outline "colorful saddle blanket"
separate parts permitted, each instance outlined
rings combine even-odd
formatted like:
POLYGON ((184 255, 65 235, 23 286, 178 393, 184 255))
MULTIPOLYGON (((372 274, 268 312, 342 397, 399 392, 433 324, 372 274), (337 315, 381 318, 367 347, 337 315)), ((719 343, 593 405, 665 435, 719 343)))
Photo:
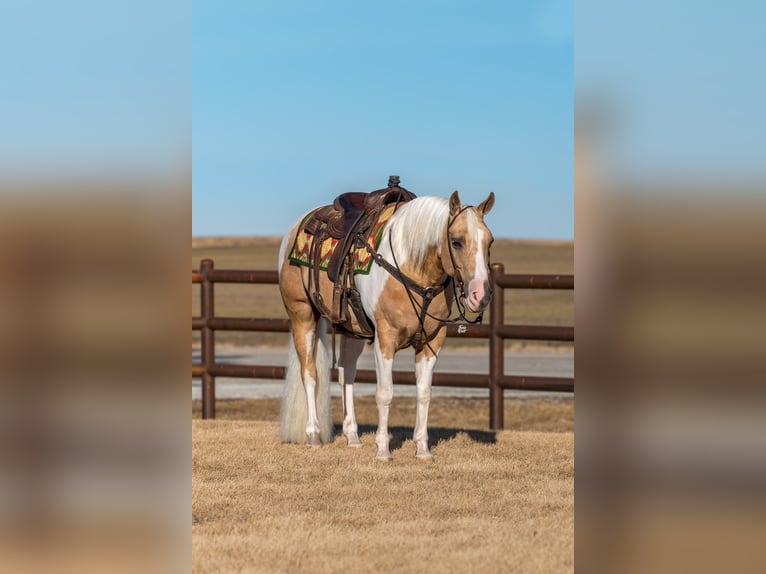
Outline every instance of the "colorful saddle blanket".
MULTIPOLYGON (((302 220, 289 256, 289 261, 294 265, 312 267, 312 254, 315 253, 313 245, 315 239, 315 235, 306 231, 305 226, 315 212, 323 208, 319 208, 311 212, 302 220)), ((382 210, 378 219, 372 227, 367 236, 367 242, 377 250, 385 225, 401 203, 392 203, 382 210)), ((353 274, 369 274, 373 261, 373 257, 364 246, 360 247, 352 246, 353 274)), ((320 253, 320 270, 326 271, 334 252, 344 240, 328 237, 319 245, 320 253)))

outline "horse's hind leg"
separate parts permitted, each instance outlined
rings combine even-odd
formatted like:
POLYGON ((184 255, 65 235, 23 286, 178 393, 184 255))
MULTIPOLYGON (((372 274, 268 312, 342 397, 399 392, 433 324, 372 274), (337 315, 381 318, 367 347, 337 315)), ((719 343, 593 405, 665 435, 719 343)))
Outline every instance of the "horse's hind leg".
POLYGON ((343 433, 347 440, 347 447, 361 447, 362 443, 358 435, 358 428, 354 409, 353 386, 357 368, 357 361, 363 350, 365 340, 342 336, 340 343, 340 349, 338 375, 343 407, 343 433))
POLYGON ((316 401, 317 373, 315 358, 316 333, 317 323, 313 311, 310 306, 306 305, 298 311, 293 308, 289 314, 291 318, 295 348, 301 364, 301 374, 304 388, 306 392, 307 407, 308 411, 307 415, 306 432, 307 439, 306 446, 311 447, 318 447, 322 445, 320 437, 320 427, 318 418, 316 401))

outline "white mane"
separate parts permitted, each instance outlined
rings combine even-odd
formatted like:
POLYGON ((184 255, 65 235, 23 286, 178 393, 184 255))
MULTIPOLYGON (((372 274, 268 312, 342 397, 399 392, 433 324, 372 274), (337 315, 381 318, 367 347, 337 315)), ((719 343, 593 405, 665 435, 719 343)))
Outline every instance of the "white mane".
MULTIPOLYGON (((424 264, 426 256, 430 248, 435 247, 440 255, 444 230, 447 223, 449 212, 449 203, 446 198, 431 196, 421 196, 410 201, 401 206, 391 218, 385 230, 390 234, 393 247, 400 265, 410 261, 415 266, 420 266, 424 264)), ((472 232, 477 219, 472 211, 468 210, 467 215, 474 216, 468 218, 468 223, 472 232)), ((385 233, 382 240, 385 244, 389 241, 385 233)))

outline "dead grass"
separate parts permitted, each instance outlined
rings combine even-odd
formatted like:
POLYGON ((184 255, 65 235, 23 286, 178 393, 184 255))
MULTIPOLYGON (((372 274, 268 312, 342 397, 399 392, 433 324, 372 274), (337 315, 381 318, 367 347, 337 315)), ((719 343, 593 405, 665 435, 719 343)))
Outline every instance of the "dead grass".
MULTIPOLYGON (((277 400, 219 401, 217 421, 192 420, 193 462, 192 539, 194 572, 569 572, 573 571, 573 445, 571 400, 529 399, 514 402, 505 413, 521 415, 522 429, 549 428, 560 432, 487 431, 477 422, 480 411, 486 425, 486 402, 472 399, 434 399, 430 431, 434 464, 417 463, 411 438, 414 404, 402 399, 395 400, 392 421, 394 463, 374 463, 373 426, 362 425, 363 449, 346 449, 342 436, 319 450, 278 443, 274 418, 277 400)), ((360 419, 368 420, 371 397, 358 399, 360 419)))
MULTIPOLYGON (((574 246, 572 241, 544 241, 497 239, 492 250, 492 262, 504 263, 506 273, 548 273, 569 274, 574 272, 574 246)), ((217 268, 250 269, 276 269, 280 239, 273 237, 236 237, 232 238, 193 238, 191 268, 199 268, 200 260, 212 257, 217 268)), ((507 322, 537 325, 572 325, 574 320, 573 291, 517 290, 506 290, 505 318, 507 322)), ((221 316, 282 318, 286 316, 277 287, 268 285, 250 285, 218 284, 216 288, 216 313, 221 316)), ((255 333, 221 332, 217 334, 217 343, 251 346, 286 346, 288 335, 279 333, 255 333)), ((192 315, 199 315, 199 286, 192 284, 192 315)), ((460 340, 460 346, 472 348, 484 344, 479 340, 460 340)), ((192 342, 199 341, 199 333, 193 332, 192 342)), ((541 346, 546 348, 563 346, 555 343, 541 346)))

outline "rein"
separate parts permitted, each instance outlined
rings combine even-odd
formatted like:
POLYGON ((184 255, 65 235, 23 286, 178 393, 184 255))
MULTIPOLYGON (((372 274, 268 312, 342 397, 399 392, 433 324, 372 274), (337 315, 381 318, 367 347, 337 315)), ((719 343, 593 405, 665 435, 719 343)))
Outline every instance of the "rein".
MULTIPOLYGON (((452 279, 449 275, 440 285, 422 287, 402 272, 398 264, 393 249, 391 250, 394 261, 393 265, 384 259, 366 240, 365 242, 366 247, 373 257, 376 263, 382 267, 403 285, 413 308, 418 318, 420 330, 408 345, 423 343, 428 345, 438 332, 438 328, 430 334, 426 332, 424 324, 426 316, 436 320, 441 324, 451 322, 434 316, 428 312, 428 308, 435 297, 442 293, 452 279), (413 297, 413 292, 422 297, 423 301, 420 306, 413 297)), ((391 246, 391 237, 389 232, 389 243, 391 246)))
POLYGON ((406 346, 422 344, 426 344, 435 356, 436 352, 430 347, 430 342, 436 335, 442 326, 461 322, 471 324, 476 324, 482 322, 484 312, 480 312, 474 320, 469 320, 465 315, 465 307, 460 305, 460 297, 465 297, 464 282, 455 261, 449 237, 449 230, 460 214, 471 206, 464 206, 448 223, 447 229, 449 254, 456 277, 448 275, 440 285, 423 287, 402 272, 396 258, 392 242, 390 230, 388 236, 388 241, 394 263, 389 263, 365 238, 364 243, 367 250, 373 257, 375 262, 383 268, 404 286, 409 300, 418 318, 420 330, 406 346), (446 289, 450 283, 452 286, 455 300, 458 310, 458 318, 448 319, 452 312, 451 304, 446 318, 437 317, 428 312, 428 308, 433 300, 446 289), (430 318, 438 322, 439 326, 430 334, 425 331, 425 318, 430 318), (414 297, 413 292, 423 298, 422 304, 418 304, 414 297), (460 295, 458 295, 458 284, 460 289, 460 295))

